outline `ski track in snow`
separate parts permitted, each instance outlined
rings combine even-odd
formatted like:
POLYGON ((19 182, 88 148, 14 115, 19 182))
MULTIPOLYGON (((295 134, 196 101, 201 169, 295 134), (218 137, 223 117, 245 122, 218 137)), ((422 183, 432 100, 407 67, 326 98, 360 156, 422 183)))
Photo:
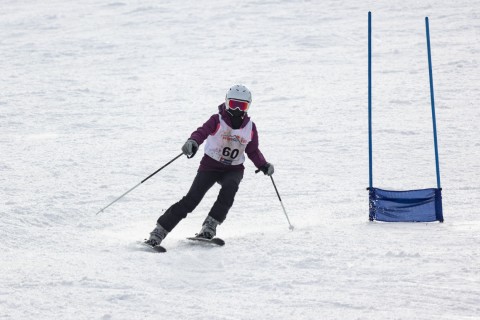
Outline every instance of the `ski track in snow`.
POLYGON ((479 109, 480 6, 477 1, 243 1, 59 1, 3 1, 0 13, 0 147, 0 181, 2 188, 0 231, 0 319, 473 319, 480 319, 480 216, 478 211, 480 174, 479 109), (252 117, 259 129, 261 150, 276 167, 275 180, 295 230, 291 233, 269 178, 254 174, 254 166, 247 160, 245 177, 227 221, 218 230, 227 243, 223 248, 207 248, 189 243, 185 238, 197 232, 219 189, 215 186, 196 210, 165 239, 166 254, 149 253, 140 243, 153 227, 158 216, 189 189, 200 158, 178 160, 112 207, 95 217, 97 211, 178 154, 185 139, 215 111, 227 88, 240 81, 253 91, 252 117), (436 186, 431 120, 424 16, 430 17, 432 52, 445 224, 368 223, 367 62, 367 11, 373 11, 373 70, 374 186, 403 190, 436 186))

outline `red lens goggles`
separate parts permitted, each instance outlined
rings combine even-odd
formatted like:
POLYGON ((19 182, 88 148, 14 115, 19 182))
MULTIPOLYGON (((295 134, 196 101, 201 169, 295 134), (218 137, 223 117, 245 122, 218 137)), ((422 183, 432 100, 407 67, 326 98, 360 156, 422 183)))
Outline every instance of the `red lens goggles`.
POLYGON ((238 109, 245 112, 248 110, 249 106, 250 103, 246 101, 229 99, 228 102, 228 108, 234 110, 234 109, 238 109))

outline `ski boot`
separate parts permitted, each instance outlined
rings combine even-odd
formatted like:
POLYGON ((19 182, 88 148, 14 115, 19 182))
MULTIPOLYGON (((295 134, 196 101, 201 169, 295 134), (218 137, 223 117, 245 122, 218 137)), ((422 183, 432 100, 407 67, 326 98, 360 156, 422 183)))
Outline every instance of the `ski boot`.
POLYGON ((157 224, 157 225, 154 230, 150 233, 150 235, 149 239, 146 239, 144 243, 152 248, 156 251, 161 252, 166 252, 166 249, 160 245, 163 240, 167 235, 168 231, 163 228, 160 224, 157 224))
POLYGON ((212 239, 215 237, 216 233, 216 227, 221 223, 209 215, 207 217, 203 223, 200 232, 196 234, 196 238, 212 239))

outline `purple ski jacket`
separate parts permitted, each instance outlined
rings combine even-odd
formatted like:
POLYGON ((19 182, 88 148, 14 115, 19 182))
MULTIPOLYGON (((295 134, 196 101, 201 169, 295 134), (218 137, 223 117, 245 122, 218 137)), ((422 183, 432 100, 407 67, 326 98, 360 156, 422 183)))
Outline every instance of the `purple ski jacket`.
MULTIPOLYGON (((220 122, 219 118, 219 114, 221 115, 226 124, 232 127, 232 123, 230 117, 226 111, 225 103, 218 106, 219 111, 220 112, 211 116, 209 120, 191 134, 190 138, 196 141, 200 146, 208 137, 208 136, 215 133, 220 122)), ((252 121, 252 139, 248 144, 245 151, 248 157, 258 169, 267 163, 267 162, 259 149, 258 133, 255 125, 252 121)), ((234 165, 227 165, 215 160, 204 153, 198 171, 244 171, 244 164, 234 165)), ((245 127, 251 119, 246 115, 245 115, 241 128, 245 127)))

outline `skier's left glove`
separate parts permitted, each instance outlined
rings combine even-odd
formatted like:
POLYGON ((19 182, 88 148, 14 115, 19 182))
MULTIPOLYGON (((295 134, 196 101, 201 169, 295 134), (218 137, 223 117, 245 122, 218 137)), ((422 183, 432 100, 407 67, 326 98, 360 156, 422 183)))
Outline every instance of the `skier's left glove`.
POLYGON ((187 155, 188 158, 192 158, 196 153, 198 150, 198 144, 195 140, 191 139, 188 139, 182 147, 182 150, 183 154, 187 155))
POLYGON ((274 171, 274 167, 273 164, 267 162, 267 163, 259 168, 264 174, 269 176, 273 175, 274 171))

